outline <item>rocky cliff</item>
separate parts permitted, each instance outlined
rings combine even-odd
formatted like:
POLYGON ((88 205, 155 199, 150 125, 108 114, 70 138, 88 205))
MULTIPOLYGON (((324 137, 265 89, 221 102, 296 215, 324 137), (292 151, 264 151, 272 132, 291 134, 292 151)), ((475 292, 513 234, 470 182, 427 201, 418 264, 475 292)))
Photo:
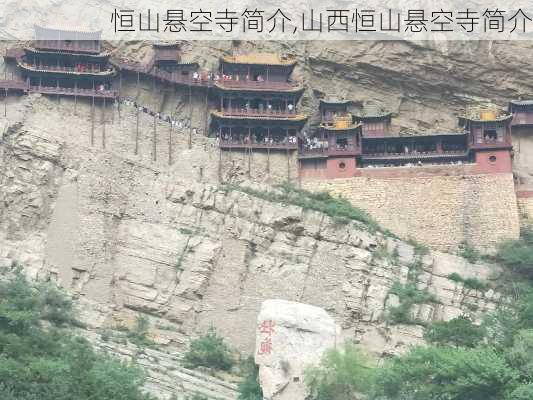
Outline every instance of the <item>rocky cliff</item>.
MULTIPOLYGON (((324 308, 342 328, 342 336, 360 343, 370 352, 382 357, 404 351, 409 345, 422 342, 423 322, 452 318, 466 312, 477 317, 493 307, 498 300, 498 267, 470 263, 456 256, 435 252, 427 254, 418 247, 370 230, 359 222, 342 223, 319 212, 273 201, 266 194, 279 189, 245 182, 255 191, 219 184, 218 153, 214 140, 195 134, 188 148, 189 131, 169 132, 167 127, 157 122, 155 145, 153 139, 153 120, 141 114, 140 131, 135 139, 136 113, 131 109, 117 107, 98 112, 96 122, 90 118, 90 104, 34 96, 8 99, 6 118, 0 112, 0 158, 0 266, 5 270, 23 264, 29 276, 57 281, 77 298, 81 315, 92 335, 133 324, 139 313, 150 319, 150 337, 164 348, 179 354, 192 338, 205 332, 212 324, 242 356, 253 353, 257 315, 263 300, 275 298, 306 303, 324 308), (405 301, 397 288, 410 283, 431 296, 409 309, 410 323, 391 323, 390 311, 405 301), (476 290, 464 285, 456 276, 490 281, 491 288, 476 290)), ((396 124, 420 128, 453 128, 453 115, 472 99, 490 99, 501 102, 528 88, 524 82, 530 68, 526 52, 516 50, 529 44, 479 43, 449 43, 436 46, 407 43, 357 43, 241 44, 239 52, 253 47, 268 48, 294 54, 301 60, 297 75, 307 83, 303 106, 314 110, 318 96, 325 92, 359 100, 378 98, 400 114, 396 124)), ((189 47, 204 65, 214 65, 217 56, 230 47, 224 43, 204 43, 189 47)), ((159 107, 187 112, 182 93, 165 93, 159 107)), ((206 120, 203 99, 193 99, 193 124, 201 128, 206 120)), ((171 393, 163 378, 152 380, 152 390, 165 398, 171 393)), ((154 104, 161 95, 146 86, 139 97, 154 104)), ((231 398, 234 386, 224 396, 231 398)))
MULTIPOLYGON (((472 290, 450 277, 454 273, 464 278, 473 277, 497 283, 498 269, 492 266, 470 264, 459 257, 441 253, 422 254, 417 247, 375 232, 359 222, 344 223, 319 212, 273 201, 267 194, 276 189, 265 185, 255 186, 253 191, 239 187, 216 184, 216 149, 210 139, 195 135, 191 149, 177 145, 173 166, 155 162, 121 149, 118 144, 129 144, 128 121, 135 116, 123 112, 119 120, 117 111, 107 127, 108 149, 92 147, 87 142, 88 117, 78 107, 78 115, 71 113, 73 103, 32 96, 28 98, 10 100, 7 119, 3 119, 3 130, 0 148, 2 160, 0 258, 4 269, 23 264, 30 276, 57 281, 77 298, 82 319, 93 332, 133 326, 136 316, 144 313, 150 320, 150 336, 158 343, 180 353, 191 339, 213 326, 243 355, 251 354, 254 348, 257 313, 263 300, 277 298, 307 303, 325 308, 342 328, 342 335, 363 344, 368 351, 381 356, 401 352, 409 345, 421 342, 423 321, 449 319, 466 312, 475 316, 493 308, 498 298, 497 290, 472 290), (393 324, 387 316, 391 307, 398 307, 403 301, 391 288, 410 282, 432 295, 425 304, 415 304, 409 312, 415 324, 393 324)), ((186 134, 177 134, 176 143, 187 142, 186 134)))

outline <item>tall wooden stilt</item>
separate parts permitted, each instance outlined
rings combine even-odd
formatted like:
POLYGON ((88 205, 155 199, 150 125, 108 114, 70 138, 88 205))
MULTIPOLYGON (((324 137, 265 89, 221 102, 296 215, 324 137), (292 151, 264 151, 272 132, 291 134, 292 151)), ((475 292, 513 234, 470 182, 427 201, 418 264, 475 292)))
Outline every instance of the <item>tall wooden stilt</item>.
POLYGON ((222 129, 223 128, 219 127, 219 152, 218 171, 218 177, 219 183, 222 183, 222 149, 221 145, 222 137, 222 129))
POLYGON ((4 105, 4 117, 7 117, 7 104, 8 90, 9 89, 5 88, 4 105))
POLYGON ((192 106, 192 87, 193 86, 189 85, 189 133, 188 148, 191 149, 192 147, 192 111, 193 113, 192 106))
POLYGON ((157 159, 157 135, 157 114, 154 114, 153 129, 153 150, 152 148, 153 156, 153 161, 156 161, 157 159))
POLYGON ((75 102, 74 103, 74 114, 77 115, 77 80, 75 80, 75 85, 74 89, 75 93, 74 98, 75 102))
POLYGON ((268 126, 267 131, 267 164, 266 169, 268 175, 270 172, 270 129, 268 126))
POLYGON ((94 146, 94 132, 95 126, 94 122, 95 106, 95 99, 93 94, 92 98, 91 111, 91 139, 90 137, 91 142, 91 146, 94 146))
POLYGON ((252 139, 251 132, 251 127, 249 127, 248 130, 248 145, 249 143, 248 150, 248 169, 247 173, 249 178, 251 175, 251 155, 252 147, 251 143, 252 139))
POLYGON ((135 141, 134 154, 137 155, 138 153, 139 134, 139 106, 137 106, 136 111, 136 126, 135 141))
POLYGON ((288 127, 286 130, 286 141, 287 149, 286 147, 287 161, 287 182, 290 182, 290 154, 289 147, 289 142, 288 127))
POLYGON ((169 130, 168 147, 169 145, 168 152, 168 164, 169 166, 172 165, 172 123, 169 123, 169 130))
POLYGON ((208 136, 208 120, 209 116, 208 103, 208 95, 209 91, 210 90, 206 89, 205 104, 205 112, 204 131, 204 136, 208 136))
POLYGON ((103 100, 102 113, 102 148, 106 149, 106 99, 104 96, 103 100))

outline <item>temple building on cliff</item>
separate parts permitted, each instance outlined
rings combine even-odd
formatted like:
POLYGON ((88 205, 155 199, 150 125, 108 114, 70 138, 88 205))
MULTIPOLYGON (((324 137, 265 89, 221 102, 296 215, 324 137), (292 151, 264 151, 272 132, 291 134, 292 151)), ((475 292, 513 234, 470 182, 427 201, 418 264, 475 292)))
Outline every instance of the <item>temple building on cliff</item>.
MULTIPOLYGON (((68 27, 37 27, 35 31, 36 40, 22 48, 8 49, 4 57, 15 65, 15 71, 9 79, 7 72, 0 82, 0 94, 36 92, 51 95, 100 99, 105 107, 106 99, 120 100, 123 74, 136 74, 137 86, 142 78, 160 82, 163 88, 187 89, 191 111, 193 90, 201 92, 210 117, 205 119, 205 134, 217 138, 220 152, 284 152, 298 160, 299 178, 322 179, 345 178, 360 175, 366 168, 459 164, 475 165, 480 172, 511 172, 512 146, 511 133, 528 134, 533 128, 533 100, 511 100, 507 113, 492 107, 473 108, 459 118, 459 129, 455 131, 407 134, 392 130, 392 113, 371 101, 358 110, 350 100, 334 98, 322 98, 319 104, 320 124, 303 132, 308 119, 298 105, 304 91, 303 85, 291 78, 296 63, 296 59, 268 53, 222 56, 217 71, 202 71, 198 63, 185 59, 177 43, 152 43, 152 57, 144 64, 122 59, 110 59, 110 53, 103 48, 98 31, 68 27)), ((159 115, 159 110, 153 110, 153 115, 159 115)))
POLYGON ((52 95, 114 99, 117 95, 112 89, 112 80, 116 73, 115 69, 109 62, 109 53, 102 49, 100 37, 101 32, 86 30, 74 27, 45 27, 35 26, 35 40, 31 45, 16 49, 10 49, 6 52, 5 59, 16 63, 18 70, 17 76, 10 80, 6 79, 0 82, 0 89, 9 90, 16 90, 29 93, 34 92, 52 95))
POLYGON ((297 138, 307 119, 305 115, 299 112, 297 104, 303 92, 303 86, 291 80, 291 74, 296 63, 294 59, 282 58, 275 54, 252 54, 239 56, 221 57, 219 70, 214 79, 215 94, 218 98, 217 107, 211 114, 211 126, 219 140, 220 148, 224 150, 239 149, 278 150, 296 151, 298 149, 297 138))
POLYGON ((361 153, 362 124, 355 121, 354 116, 347 110, 352 101, 336 99, 325 99, 320 101, 319 109, 321 118, 321 122, 317 134, 310 136, 304 134, 300 140, 299 159, 301 176, 320 174, 324 178, 352 176, 357 168, 357 160, 361 153))

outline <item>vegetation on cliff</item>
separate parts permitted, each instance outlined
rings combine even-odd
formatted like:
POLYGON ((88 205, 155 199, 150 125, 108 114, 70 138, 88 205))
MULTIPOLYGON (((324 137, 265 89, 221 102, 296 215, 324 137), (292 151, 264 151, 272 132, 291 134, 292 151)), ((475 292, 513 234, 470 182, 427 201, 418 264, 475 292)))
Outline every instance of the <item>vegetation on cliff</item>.
POLYGON ((12 280, 0 283, 0 390, 2 400, 93 400, 147 400, 152 398, 140 390, 143 380, 142 372, 133 366, 95 352, 87 341, 70 333, 68 327, 75 322, 71 302, 60 292, 50 285, 41 284, 32 287, 20 273, 12 280))
POLYGON ((223 337, 219 336, 212 327, 207 333, 207 334, 191 341, 188 351, 184 355, 183 363, 185 367, 190 368, 204 367, 222 370, 230 370, 234 363, 230 350, 224 341, 223 337))
POLYGON ((326 192, 312 192, 298 188, 289 183, 284 183, 276 186, 274 191, 262 191, 250 187, 233 185, 226 185, 226 189, 237 190, 255 197, 261 198, 269 201, 298 206, 306 210, 312 210, 321 212, 333 218, 336 223, 341 224, 346 224, 352 220, 363 223, 371 232, 379 231, 391 235, 388 231, 384 230, 368 213, 354 206, 346 199, 334 197, 326 192))
MULTIPOLYGON (((463 316, 444 322, 437 322, 427 327, 424 336, 429 345, 412 349, 407 354, 389 359, 381 367, 370 370, 361 361, 361 357, 352 358, 347 350, 334 351, 325 355, 321 367, 309 370, 311 378, 307 382, 313 400, 337 400, 363 398, 374 400, 425 400, 430 399, 453 400, 520 400, 533 399, 533 282, 527 280, 532 278, 533 256, 533 231, 526 229, 519 240, 507 242, 501 245, 496 258, 512 270, 514 280, 508 283, 509 290, 502 302, 495 311, 487 315, 480 324, 475 324, 470 318, 463 316), (347 380, 346 376, 356 370, 366 378, 361 380, 347 380), (335 388, 336 395, 316 388, 335 388), (345 363, 330 361, 341 358, 345 363)), ((414 297, 420 294, 415 292, 414 297)))

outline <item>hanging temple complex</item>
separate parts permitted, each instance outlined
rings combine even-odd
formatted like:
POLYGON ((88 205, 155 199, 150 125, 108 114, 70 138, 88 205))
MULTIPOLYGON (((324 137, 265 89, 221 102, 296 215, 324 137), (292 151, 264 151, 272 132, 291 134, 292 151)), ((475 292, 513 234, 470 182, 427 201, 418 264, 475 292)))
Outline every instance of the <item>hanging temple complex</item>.
MULTIPOLYGON (((466 240, 483 249, 491 249, 502 239, 518 237, 520 214, 533 213, 533 190, 528 190, 513 180, 513 136, 533 134, 533 101, 521 100, 511 101, 506 111, 489 105, 471 108, 458 118, 458 130, 420 134, 403 134, 392 129, 392 114, 376 103, 368 102, 362 105, 350 100, 331 97, 321 99, 318 110, 320 123, 311 127, 308 118, 298 107, 305 86, 290 78, 297 61, 274 54, 233 55, 221 57, 218 70, 214 72, 201 71, 197 63, 183 60, 179 45, 170 43, 152 44, 153 56, 147 64, 112 58, 102 45, 99 32, 86 31, 74 32, 76 40, 62 39, 63 28, 36 27, 36 41, 24 47, 8 49, 3 58, 12 65, 12 75, 0 80, 1 96, 35 93, 87 101, 91 107, 108 107, 122 103, 124 82, 154 81, 187 93, 201 93, 210 112, 205 124, 204 134, 215 139, 219 149, 219 176, 222 181, 229 154, 232 166, 239 162, 253 181, 252 160, 260 171, 312 190, 326 190, 342 196, 368 211, 381 223, 399 235, 424 241, 438 248, 449 249, 466 240)), ((174 124, 170 117, 163 117, 167 122, 174 124)))

